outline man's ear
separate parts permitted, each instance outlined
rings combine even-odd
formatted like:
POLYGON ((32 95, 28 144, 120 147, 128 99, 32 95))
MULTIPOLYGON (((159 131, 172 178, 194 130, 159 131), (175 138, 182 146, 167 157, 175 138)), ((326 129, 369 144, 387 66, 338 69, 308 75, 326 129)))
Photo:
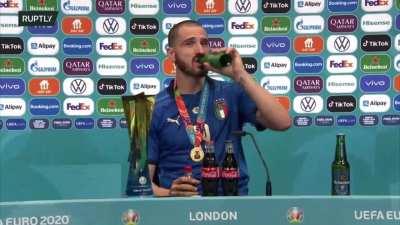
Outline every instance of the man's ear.
POLYGON ((175 61, 175 55, 176 53, 174 49, 175 48, 167 47, 167 55, 174 63, 175 61))

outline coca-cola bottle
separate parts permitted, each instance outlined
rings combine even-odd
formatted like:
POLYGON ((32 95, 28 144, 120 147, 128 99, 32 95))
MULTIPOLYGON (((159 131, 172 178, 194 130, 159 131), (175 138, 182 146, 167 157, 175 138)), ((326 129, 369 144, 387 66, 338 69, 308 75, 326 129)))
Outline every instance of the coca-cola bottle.
POLYGON ((226 142, 225 140, 225 154, 226 154, 222 164, 222 170, 221 174, 223 191, 225 196, 234 196, 238 195, 238 189, 239 171, 238 167, 237 162, 234 155, 233 144, 231 140, 227 140, 226 142))
POLYGON ((203 191, 203 196, 217 196, 218 194, 219 171, 218 164, 215 158, 214 147, 213 143, 212 142, 205 144, 205 155, 203 160, 201 176, 202 178, 201 182, 203 191))

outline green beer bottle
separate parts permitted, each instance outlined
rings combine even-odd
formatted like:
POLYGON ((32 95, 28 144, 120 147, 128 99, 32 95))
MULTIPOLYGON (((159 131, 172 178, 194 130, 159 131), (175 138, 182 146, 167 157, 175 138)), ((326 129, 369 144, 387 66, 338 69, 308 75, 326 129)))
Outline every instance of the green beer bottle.
POLYGON ((336 143, 335 158, 333 162, 331 167, 332 171, 332 176, 331 181, 332 179, 331 188, 332 186, 331 193, 333 195, 350 195, 350 166, 347 160, 345 142, 345 134, 337 134, 336 139, 336 143))
POLYGON ((207 62, 212 66, 215 68, 221 68, 227 66, 231 63, 232 59, 230 55, 223 52, 219 52, 221 53, 210 53, 198 58, 198 62, 201 63, 207 62))

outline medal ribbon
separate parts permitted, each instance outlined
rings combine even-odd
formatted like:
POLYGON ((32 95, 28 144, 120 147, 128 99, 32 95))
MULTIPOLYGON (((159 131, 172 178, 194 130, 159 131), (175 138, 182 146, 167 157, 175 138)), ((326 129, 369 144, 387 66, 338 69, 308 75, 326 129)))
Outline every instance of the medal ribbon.
POLYGON ((199 147, 201 143, 203 135, 206 116, 207 107, 209 92, 209 86, 206 80, 202 90, 200 101, 200 107, 199 112, 196 119, 196 130, 193 128, 195 127, 192 123, 186 106, 184 102, 183 98, 178 90, 176 84, 176 80, 174 83, 174 91, 175 99, 179 114, 183 120, 185 127, 186 132, 190 140, 194 147, 199 147))

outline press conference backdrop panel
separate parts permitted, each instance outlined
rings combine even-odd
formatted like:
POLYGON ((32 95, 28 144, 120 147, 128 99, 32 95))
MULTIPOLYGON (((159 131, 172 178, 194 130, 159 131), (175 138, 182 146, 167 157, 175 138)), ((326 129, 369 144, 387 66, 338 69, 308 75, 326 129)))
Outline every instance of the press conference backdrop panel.
MULTIPOLYGON (((348 159, 351 166, 351 191, 353 195, 400 195, 400 113, 400 23, 399 0, 261 0, 99 0, 95 1, 55 0, 38 1, 0 0, 0 189, 0 201, 52 199, 105 198, 122 197, 127 175, 128 137, 120 96, 140 93, 157 94, 174 75, 175 66, 165 57, 166 35, 173 24, 186 18, 200 21, 209 33, 211 47, 236 47, 242 55, 246 70, 265 88, 275 95, 278 101, 288 109, 293 119, 293 126, 287 132, 258 131, 246 126, 247 131, 254 132, 269 166, 275 195, 330 195, 330 164, 334 156, 335 134, 346 133, 348 159), (43 10, 58 11, 57 21, 54 26, 17 27, 19 10, 43 10)), ((250 139, 245 136, 244 143, 251 176, 250 195, 262 195, 264 191, 265 175, 250 139)), ((216 74, 209 75, 217 79, 227 79, 216 74)))

